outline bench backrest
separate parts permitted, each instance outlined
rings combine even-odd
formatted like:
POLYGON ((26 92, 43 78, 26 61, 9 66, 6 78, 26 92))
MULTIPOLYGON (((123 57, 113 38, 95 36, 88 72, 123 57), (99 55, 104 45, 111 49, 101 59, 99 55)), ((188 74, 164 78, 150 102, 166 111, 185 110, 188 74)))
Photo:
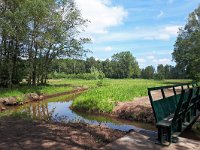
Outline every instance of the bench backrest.
MULTIPOLYGON (((157 123, 158 122, 162 120, 171 114, 176 112, 176 110, 179 111, 181 110, 177 110, 177 107, 180 107, 180 109, 182 108, 182 104, 188 102, 189 98, 190 100, 192 96, 195 96, 194 92, 191 93, 194 95, 191 95, 190 96, 192 87, 194 87, 199 86, 195 83, 191 83, 193 84, 185 84, 170 86, 166 86, 151 88, 148 89, 148 93, 151 104, 154 114, 157 123), (151 92, 159 89, 162 94, 162 99, 157 100, 153 100, 153 98, 151 92), (173 95, 168 97, 165 96, 165 94, 164 89, 168 89, 171 88, 173 89, 173 95), (181 87, 181 92, 177 93, 176 90, 177 87, 181 87)), ((196 92, 197 94, 197 91, 196 92)))

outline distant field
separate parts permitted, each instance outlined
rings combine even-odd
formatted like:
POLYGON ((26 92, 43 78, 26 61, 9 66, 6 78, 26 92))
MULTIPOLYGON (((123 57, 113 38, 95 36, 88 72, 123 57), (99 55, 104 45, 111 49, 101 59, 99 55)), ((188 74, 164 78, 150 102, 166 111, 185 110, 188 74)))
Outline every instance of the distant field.
POLYGON ((73 107, 78 110, 92 111, 105 112, 111 112, 116 102, 123 101, 128 101, 132 100, 137 97, 146 96, 147 94, 147 88, 150 87, 161 86, 165 85, 182 83, 191 82, 190 80, 168 80, 158 81, 152 80, 132 79, 117 79, 119 80, 113 79, 105 79, 103 82, 103 86, 99 87, 93 88, 87 92, 81 95, 73 101, 73 107))

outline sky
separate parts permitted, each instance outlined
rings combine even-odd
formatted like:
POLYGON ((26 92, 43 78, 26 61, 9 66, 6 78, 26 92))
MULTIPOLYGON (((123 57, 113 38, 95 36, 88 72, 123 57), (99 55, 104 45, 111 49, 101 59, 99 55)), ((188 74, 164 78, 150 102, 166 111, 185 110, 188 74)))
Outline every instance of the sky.
POLYGON ((164 64, 176 65, 172 60, 173 45, 174 45, 176 40, 178 29, 182 27, 186 24, 188 14, 198 7, 200 0, 75 0, 78 8, 81 12, 83 18, 88 19, 87 27, 82 35, 85 37, 90 37, 93 42, 84 46, 93 52, 87 55, 88 57, 92 56, 100 60, 104 60, 111 57, 113 54, 118 53, 124 51, 130 51, 137 60, 141 69, 152 64, 155 68, 159 64, 164 64))

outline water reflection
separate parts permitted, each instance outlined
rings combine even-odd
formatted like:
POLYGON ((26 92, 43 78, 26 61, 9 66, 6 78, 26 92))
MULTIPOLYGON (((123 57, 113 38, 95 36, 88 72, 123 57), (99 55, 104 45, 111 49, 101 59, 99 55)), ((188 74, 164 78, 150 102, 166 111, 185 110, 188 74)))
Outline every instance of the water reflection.
POLYGON ((32 118, 36 119, 47 120, 52 120, 53 118, 54 111, 56 110, 56 107, 53 108, 53 106, 50 110, 49 105, 48 103, 32 103, 27 105, 26 105, 20 109, 21 112, 25 112, 31 115, 32 117, 32 118))
POLYGON ((61 100, 61 101, 48 100, 48 101, 39 102, 27 104, 20 107, 19 107, 17 111, 29 113, 34 119, 39 119, 57 122, 63 122, 65 123, 70 122, 75 123, 79 122, 89 124, 103 126, 108 127, 113 129, 117 129, 123 131, 135 130, 135 131, 139 132, 146 129, 147 130, 155 130, 154 126, 150 124, 141 123, 137 122, 127 121, 115 118, 107 117, 109 116, 91 115, 87 114, 78 112, 75 112, 70 109, 71 103, 72 105, 72 100, 65 101, 61 100))
MULTIPOLYGON (((73 101, 69 99, 74 99, 74 97, 67 98, 65 97, 61 97, 57 98, 51 99, 45 101, 32 103, 28 104, 18 107, 16 111, 25 112, 30 114, 33 118, 57 122, 62 122, 66 123, 70 122, 75 123, 83 123, 102 126, 108 127, 113 129, 117 129, 122 131, 126 131, 133 130, 140 133, 153 137, 157 136, 155 126, 151 124, 138 122, 129 121, 106 116, 98 115, 90 115, 85 113, 75 112, 70 109, 72 102, 73 101)), ((200 124, 198 123, 194 125, 193 129, 188 131, 184 132, 183 137, 189 138, 197 140, 200 140, 200 129, 199 131, 200 124)))

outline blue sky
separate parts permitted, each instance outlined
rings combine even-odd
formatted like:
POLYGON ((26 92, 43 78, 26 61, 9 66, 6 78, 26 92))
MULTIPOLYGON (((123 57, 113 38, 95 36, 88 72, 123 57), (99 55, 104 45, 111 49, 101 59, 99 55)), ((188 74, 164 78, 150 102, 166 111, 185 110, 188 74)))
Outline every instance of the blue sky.
POLYGON ((184 26, 186 22, 188 14, 194 10, 200 4, 200 0, 75 0, 84 18, 90 20, 85 31, 82 35, 92 38, 92 44, 85 45, 85 47, 90 49, 93 53, 87 56, 93 56, 97 59, 103 60, 110 57, 114 54, 123 51, 131 51, 136 58, 139 63, 140 67, 143 68, 149 65, 157 66, 159 64, 169 64, 174 65, 171 54, 173 51, 173 46, 175 42, 177 36, 178 28, 184 26))

